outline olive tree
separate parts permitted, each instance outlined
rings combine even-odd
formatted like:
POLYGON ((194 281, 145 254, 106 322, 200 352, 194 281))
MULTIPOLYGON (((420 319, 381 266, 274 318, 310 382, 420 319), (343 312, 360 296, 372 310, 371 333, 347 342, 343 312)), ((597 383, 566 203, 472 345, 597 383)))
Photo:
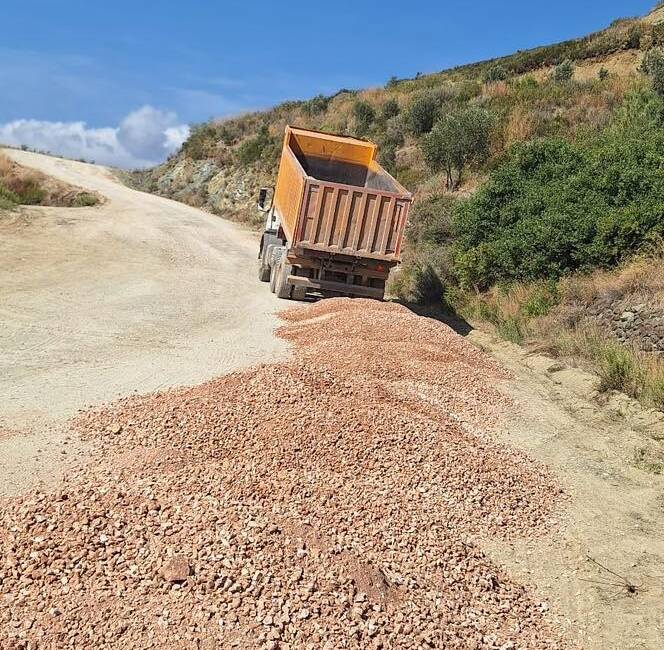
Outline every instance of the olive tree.
POLYGON ((487 160, 490 150, 490 138, 493 122, 491 114, 485 109, 477 107, 470 107, 445 114, 434 126, 431 132, 422 141, 422 149, 424 157, 433 172, 446 172, 446 188, 455 192, 460 186, 464 169, 471 164, 480 164, 487 160))

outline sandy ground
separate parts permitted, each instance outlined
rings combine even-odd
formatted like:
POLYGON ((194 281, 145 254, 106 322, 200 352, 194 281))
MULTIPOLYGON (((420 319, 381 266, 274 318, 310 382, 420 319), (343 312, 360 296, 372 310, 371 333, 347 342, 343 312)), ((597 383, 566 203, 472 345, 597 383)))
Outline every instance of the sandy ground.
POLYGON ((506 566, 515 578, 547 595, 571 638, 577 640, 581 648, 592 650, 664 649, 664 478, 639 467, 634 458, 640 449, 660 453, 664 434, 663 414, 643 410, 636 402, 616 392, 605 404, 598 401, 595 377, 476 330, 469 335, 469 339, 489 353, 516 376, 504 386, 517 405, 514 415, 498 433, 499 437, 553 470, 570 499, 561 515, 560 530, 538 541, 506 544, 487 539, 482 546, 500 564, 506 566), (636 588, 633 594, 626 587, 626 581, 636 588), (589 557, 607 568, 597 566, 589 557))
POLYGON ((81 448, 61 424, 81 408, 136 391, 143 393, 171 386, 197 383, 232 370, 275 358, 286 346, 271 335, 276 323, 273 312, 280 303, 256 277, 255 265, 256 237, 225 220, 176 202, 132 190, 117 182, 106 168, 19 151, 6 150, 11 159, 64 181, 104 195, 108 202, 95 208, 32 208, 0 218, 0 431, 23 432, 31 435, 0 435, 0 494, 17 492, 39 480, 52 480, 81 448))

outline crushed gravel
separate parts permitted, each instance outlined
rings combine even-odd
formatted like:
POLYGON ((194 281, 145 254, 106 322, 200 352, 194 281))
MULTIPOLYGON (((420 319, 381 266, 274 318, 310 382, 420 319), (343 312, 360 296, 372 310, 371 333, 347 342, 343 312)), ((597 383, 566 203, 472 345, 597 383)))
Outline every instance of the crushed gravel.
POLYGON ((496 363, 437 321, 420 318, 398 305, 360 300, 334 299, 287 311, 279 335, 294 344, 288 362, 260 366, 196 386, 126 399, 80 414, 73 423, 94 446, 94 461, 70 475, 54 493, 34 492, 3 502, 0 512, 0 647, 306 648, 566 648, 541 597, 515 582, 484 555, 475 539, 487 534, 507 539, 547 533, 562 493, 548 471, 522 454, 495 443, 487 432, 512 406, 496 385, 508 376, 496 363))

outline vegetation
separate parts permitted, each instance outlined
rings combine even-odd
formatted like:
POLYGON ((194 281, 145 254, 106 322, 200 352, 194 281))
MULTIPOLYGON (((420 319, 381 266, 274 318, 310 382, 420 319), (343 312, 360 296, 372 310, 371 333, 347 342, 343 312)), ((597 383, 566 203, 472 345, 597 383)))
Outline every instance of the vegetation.
MULTIPOLYGON (((664 233, 664 166, 660 160, 664 144, 664 25, 628 17, 585 37, 410 79, 391 78, 383 88, 361 91, 342 89, 337 94, 284 103, 272 109, 195 127, 179 158, 166 164, 168 182, 158 183, 162 169, 146 179, 146 186, 166 188, 171 196, 228 214, 228 206, 189 180, 204 166, 217 179, 242 173, 242 184, 250 188, 269 184, 274 177, 281 138, 286 124, 368 138, 378 144, 379 162, 416 195, 404 247, 404 262, 390 290, 408 301, 445 303, 474 319, 486 322, 509 341, 542 342, 553 352, 571 355, 601 374, 606 389, 618 386, 651 404, 662 404, 661 376, 641 354, 607 341, 596 342, 587 326, 561 315, 570 303, 572 279, 608 272, 650 252, 664 233), (643 53, 640 71, 636 67, 637 52, 643 53)), ((255 197, 250 194, 239 208, 253 216, 255 197)), ((214 188, 215 195, 231 193, 237 206, 238 184, 231 190, 214 188)))
POLYGON ((555 67, 552 73, 552 77, 553 81, 560 83, 568 82, 573 78, 574 74, 574 64, 570 60, 566 60, 555 67))
POLYGON ((424 140, 422 146, 425 159, 434 172, 444 171, 446 176, 446 189, 456 191, 460 186, 464 169, 471 164, 481 164, 489 157, 490 137, 492 117, 486 109, 471 107, 444 114, 424 140))
POLYGON ((651 78, 653 87, 660 97, 664 97, 664 50, 657 48, 646 52, 641 67, 642 71, 651 78))
POLYGON ((612 125, 601 133, 577 142, 554 138, 536 140, 515 146, 502 164, 491 173, 488 181, 473 197, 460 205, 456 214, 455 271, 461 286, 485 289, 498 282, 560 277, 575 271, 615 265, 664 233, 664 178, 661 155, 664 139, 662 102, 651 90, 630 92, 612 125))
POLYGON ((0 155, 0 210, 5 211, 14 209, 20 205, 90 206, 98 204, 99 200, 96 195, 76 190, 70 186, 48 178, 42 174, 23 167, 15 163, 7 156, 0 155))

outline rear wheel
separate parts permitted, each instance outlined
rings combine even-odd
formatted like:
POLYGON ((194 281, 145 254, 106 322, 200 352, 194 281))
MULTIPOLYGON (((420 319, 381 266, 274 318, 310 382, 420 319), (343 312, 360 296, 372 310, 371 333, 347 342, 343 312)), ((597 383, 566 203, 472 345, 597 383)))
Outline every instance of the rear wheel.
POLYGON ((270 275, 269 284, 271 292, 275 293, 276 289, 276 285, 278 272, 278 266, 273 265, 270 269, 270 275))
POLYGON ((286 262, 283 257, 276 268, 275 292, 278 298, 285 299, 290 299, 292 295, 293 286, 288 283, 288 277, 292 271, 292 266, 286 262))
POLYGON ((271 271, 270 267, 266 265, 261 262, 258 268, 258 279, 262 282, 269 282, 271 275, 271 271))
POLYGON ((302 301, 306 299, 307 291, 306 287, 292 286, 292 299, 302 301))

